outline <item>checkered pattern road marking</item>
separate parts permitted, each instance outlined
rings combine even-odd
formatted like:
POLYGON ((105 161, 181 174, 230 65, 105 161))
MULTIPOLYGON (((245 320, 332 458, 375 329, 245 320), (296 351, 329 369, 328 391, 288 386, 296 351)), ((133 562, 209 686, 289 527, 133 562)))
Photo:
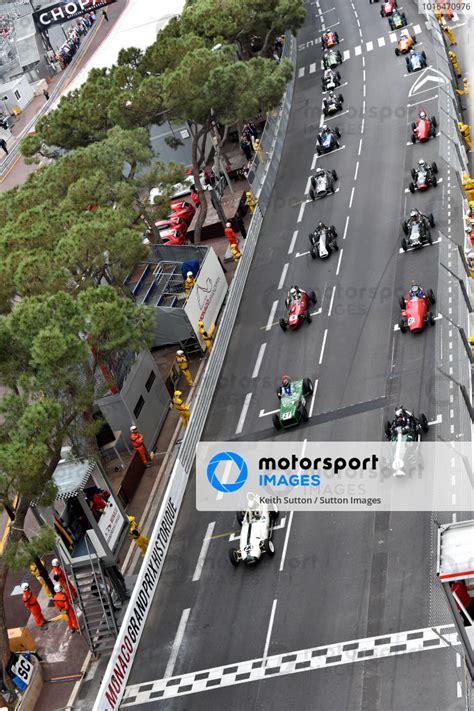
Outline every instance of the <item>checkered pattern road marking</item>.
MULTIPOLYGON (((371 52, 372 50, 386 46, 386 37, 382 36, 373 41, 369 41, 363 46, 359 45, 352 50, 344 50, 342 53, 343 57, 343 61, 347 61, 352 55, 357 56, 361 55, 364 52, 371 52), (377 47, 374 46, 377 42, 377 47)), ((298 73, 298 78, 301 78, 307 75, 308 73, 314 73, 316 65, 314 63, 309 65, 309 72, 307 72, 304 66, 299 68, 298 73)), ((396 32, 393 32, 389 34, 391 44, 399 40, 396 32)), ((417 24, 413 28, 413 34, 418 35, 422 32, 421 26, 417 24)))
POLYGON ((210 690, 274 677, 375 659, 444 648, 458 644, 458 638, 453 626, 421 629, 345 642, 261 658, 135 685, 127 687, 121 708, 210 690))

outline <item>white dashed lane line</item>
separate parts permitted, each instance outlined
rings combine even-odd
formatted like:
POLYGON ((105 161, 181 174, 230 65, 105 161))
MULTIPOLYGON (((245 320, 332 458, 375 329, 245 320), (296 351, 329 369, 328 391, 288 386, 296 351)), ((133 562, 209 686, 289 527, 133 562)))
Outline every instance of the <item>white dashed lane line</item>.
POLYGON ((180 647, 184 636, 185 630, 191 610, 192 609, 188 608, 183 610, 181 618, 179 623, 178 628, 172 647, 168 663, 164 675, 164 680, 172 677, 180 647))
POLYGON ((328 313, 328 317, 330 317, 332 313, 333 304, 335 295, 336 287, 336 285, 334 285, 332 289, 332 293, 329 308, 328 313))
POLYGON ((245 398, 240 417, 237 426, 235 434, 240 434, 242 433, 246 417, 250 404, 250 402, 252 397, 252 393, 248 393, 245 398))
POLYGON ((339 253, 339 257, 336 272, 336 276, 340 275, 339 274, 342 260, 343 252, 345 250, 341 249, 339 253))
POLYGON ((275 614, 276 610, 277 602, 277 598, 273 602, 272 607, 269 624, 267 632, 266 638, 263 655, 263 660, 265 660, 267 656, 270 643, 275 614))
POLYGON ((295 230, 293 233, 292 239, 288 250, 288 254, 292 254, 295 246, 296 241, 298 234, 298 230, 295 230))
POLYGON ((345 240, 347 236, 349 221, 350 221, 350 217, 349 214, 346 218, 345 226, 343 236, 343 240, 345 240))
POLYGON ((258 376, 261 365, 267 345, 266 343, 263 343, 260 347, 256 362, 254 368, 252 375, 252 379, 259 377, 258 376))
POLYGON ((352 187, 350 199, 348 208, 351 209, 353 202, 354 195, 355 191, 355 187, 352 187))
POLYGON ((266 327, 265 327, 268 332, 271 329, 274 319, 277 307, 278 307, 278 300, 277 300, 273 302, 270 313, 267 323, 266 327))
POLYGON ((306 203, 306 201, 302 203, 300 207, 297 219, 297 223, 300 223, 303 217, 304 212, 306 203))
POLYGON ((328 331, 327 327, 324 332, 324 333, 320 354, 319 361, 319 365, 321 365, 323 361, 325 348, 327 337, 328 331))
POLYGON ((204 564, 215 526, 215 522, 211 522, 208 526, 204 537, 202 547, 198 559, 192 580, 194 583, 200 580, 201 575, 204 564))
POLYGON ((283 288, 286 278, 287 273, 289 268, 289 263, 286 263, 283 267, 278 286, 278 290, 280 290, 283 288))

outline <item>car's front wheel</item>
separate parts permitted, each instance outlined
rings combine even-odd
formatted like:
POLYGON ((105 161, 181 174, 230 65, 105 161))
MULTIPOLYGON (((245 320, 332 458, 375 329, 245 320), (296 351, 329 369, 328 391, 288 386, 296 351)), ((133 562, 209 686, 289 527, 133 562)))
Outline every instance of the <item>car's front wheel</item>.
POLYGON ((399 305, 402 310, 405 309, 406 305, 405 297, 404 296, 400 296, 399 299, 399 305))
POLYGON ((236 518, 239 525, 240 526, 242 526, 243 521, 244 517, 244 512, 242 511, 237 511, 236 514, 236 518))
POLYGON ((316 295, 314 291, 311 291, 309 295, 309 298, 312 304, 316 304, 317 300, 316 295))
POLYGON ((407 242, 405 238, 402 238, 401 243, 402 248, 404 252, 406 252, 408 248, 408 246, 407 242))
POLYGON ((307 395, 311 395, 313 392, 313 383, 311 379, 309 378, 304 378, 303 381, 304 394, 307 395))
POLYGON ((399 324, 399 328, 401 332, 401 333, 405 333, 407 330, 407 326, 406 322, 402 319, 400 319, 399 324))
POLYGON ((420 421, 421 427, 424 433, 427 433, 429 429, 429 424, 426 416, 423 412, 420 416, 420 421))
POLYGON ((430 213, 429 216, 429 222, 431 227, 435 227, 435 222, 434 217, 432 213, 430 213))
POLYGON ((280 431, 282 428, 281 422, 278 414, 276 413, 275 412, 272 416, 272 420, 274 428, 278 431, 280 431))
POLYGON ((305 312, 305 318, 307 322, 307 323, 311 323, 312 319, 311 315, 309 311, 309 310, 305 312))
POLYGON ((431 311, 429 314, 429 322, 431 326, 434 326, 435 324, 435 319, 431 311))
POLYGON ((318 256, 317 251, 315 248, 311 248, 310 251, 311 256, 314 261, 317 257, 318 256))
POLYGON ((239 550, 236 548, 231 548, 228 552, 230 562, 234 567, 238 566, 240 561, 239 550))
POLYGON ((410 192, 413 194, 415 191, 415 184, 412 182, 410 182, 409 187, 410 192))
POLYGON ((332 172, 332 176, 334 180, 338 180, 338 176, 336 171, 334 170, 330 171, 332 172))
POLYGON ((279 322, 279 324, 281 328, 285 333, 287 329, 287 323, 282 317, 279 322))
POLYGON ((307 422, 309 418, 309 416, 306 408, 304 405, 300 405, 300 417, 301 421, 307 422))

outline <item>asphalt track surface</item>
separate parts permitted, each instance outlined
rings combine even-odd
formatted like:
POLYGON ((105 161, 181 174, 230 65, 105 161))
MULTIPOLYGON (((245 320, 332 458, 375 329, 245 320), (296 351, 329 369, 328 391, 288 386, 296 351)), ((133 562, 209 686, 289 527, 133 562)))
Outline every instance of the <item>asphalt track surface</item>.
MULTIPOLYGON (((435 332, 441 321, 418 337, 393 331, 399 317, 398 298, 413 278, 437 292, 440 278, 439 243, 414 253, 400 254, 401 219, 413 205, 434 214, 439 230, 460 229, 459 194, 452 194, 452 212, 448 221, 446 181, 438 154, 438 139, 412 147, 409 126, 420 106, 406 106, 414 77, 406 75, 404 59, 395 57, 387 20, 380 17, 378 4, 320 0, 320 5, 307 3, 307 22, 299 34, 295 94, 281 165, 205 433, 206 440, 276 440, 269 414, 277 405, 275 390, 282 373, 319 381, 307 425, 277 436, 292 441, 381 439, 383 423, 399 402, 437 422, 426 436, 471 437, 460 414, 463 405, 454 391, 454 407, 439 395, 435 332), (343 149, 317 160, 317 164, 338 171, 338 193, 302 207, 308 180, 314 169, 315 140, 321 116, 320 19, 342 37, 341 51, 350 50, 350 58, 341 65, 345 113, 329 122, 341 128, 343 149), (286 289, 292 284, 316 291, 321 312, 295 333, 283 333, 277 324, 266 330, 275 300, 279 305, 271 322, 278 321, 286 289), (308 253, 308 234, 319 220, 337 226, 340 250, 325 261, 313 261, 308 253), (422 195, 406 194, 411 168, 419 158, 439 161, 441 184, 422 195), (356 54, 354 47, 373 42, 373 49, 356 54)), ((232 568, 228 562, 229 535, 237 527, 232 513, 200 513, 195 510, 195 480, 191 477, 164 569, 128 685, 151 683, 163 678, 323 645, 423 628, 448 621, 433 594, 433 520, 430 514, 371 513, 283 514, 284 524, 273 534, 277 553, 252 569, 232 568)), ((464 708, 459 685, 459 660, 453 650, 439 649, 294 674, 278 674, 266 679, 166 699, 126 704, 131 708, 258 710, 344 711, 444 711, 464 708)), ((418 39, 430 59, 431 38, 413 2, 403 3, 409 21, 422 27, 418 39)), ((420 95, 429 114, 437 105, 434 90, 420 95)), ((446 309, 441 293, 438 307, 446 309)))

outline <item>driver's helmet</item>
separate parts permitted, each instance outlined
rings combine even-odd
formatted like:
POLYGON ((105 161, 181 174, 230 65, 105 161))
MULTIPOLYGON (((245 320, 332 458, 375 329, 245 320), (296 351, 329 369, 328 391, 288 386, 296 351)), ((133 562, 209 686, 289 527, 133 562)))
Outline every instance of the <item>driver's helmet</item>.
POLYGON ((418 285, 414 284, 413 284, 410 289, 410 294, 415 295, 413 296, 417 295, 420 289, 418 285))
POLYGON ((413 56, 415 55, 415 53, 414 49, 411 49, 410 51, 410 55, 413 56))
POLYGON ((324 223, 320 221, 318 224, 318 228, 321 229, 325 228, 324 227, 324 223))
POLYGON ((404 411, 403 412, 403 407, 400 406, 396 409, 395 414, 397 418, 403 417, 404 411))
POLYGON ((426 119, 426 115, 427 116, 425 111, 423 110, 421 110, 419 114, 420 119, 426 119))
POLYGON ((296 298, 297 294, 297 291, 295 287, 291 287, 290 292, 291 297, 296 298))
POLYGON ((420 159, 418 163, 419 166, 422 167, 423 167, 425 163, 424 159, 420 159))
POLYGON ((281 381, 283 386, 286 387, 289 383, 289 379, 288 375, 283 375, 281 381))
POLYGON ((335 99, 335 96, 334 91, 331 90, 329 93, 329 98, 331 99, 335 99))
POLYGON ((417 218, 418 215, 417 211, 413 209, 412 211, 411 209, 410 216, 412 218, 417 218))
POLYGON ((316 175, 320 176, 324 174, 324 170, 320 168, 318 170, 317 168, 316 175))
POLYGON ((330 130, 329 129, 329 126, 326 124, 324 124, 322 128, 323 132, 326 131, 330 130))

